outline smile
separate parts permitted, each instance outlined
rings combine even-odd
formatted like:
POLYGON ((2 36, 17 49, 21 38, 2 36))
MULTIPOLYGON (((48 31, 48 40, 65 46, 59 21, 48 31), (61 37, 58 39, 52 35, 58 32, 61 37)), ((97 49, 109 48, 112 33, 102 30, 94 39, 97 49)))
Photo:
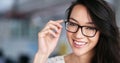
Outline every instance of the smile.
POLYGON ((79 48, 86 46, 88 43, 83 41, 79 41, 73 40, 73 43, 74 47, 79 48))

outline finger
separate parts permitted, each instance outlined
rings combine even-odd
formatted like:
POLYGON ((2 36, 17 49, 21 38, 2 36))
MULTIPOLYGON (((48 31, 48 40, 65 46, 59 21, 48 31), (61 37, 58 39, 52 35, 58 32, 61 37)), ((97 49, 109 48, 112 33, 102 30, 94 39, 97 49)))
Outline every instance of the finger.
POLYGON ((52 24, 58 27, 58 28, 62 28, 61 22, 62 23, 64 21, 60 20, 57 20, 59 21, 50 21, 49 24, 52 24))
POLYGON ((59 29, 54 25, 51 24, 47 26, 41 31, 44 32, 50 30, 55 31, 53 32, 58 33, 59 29))
POLYGON ((56 22, 60 23, 59 24, 63 23, 63 20, 57 20, 56 22))
POLYGON ((41 32, 40 35, 41 38, 45 38, 47 36, 53 37, 57 37, 57 32, 56 34, 53 30, 47 29, 49 30, 43 31, 41 32))
POLYGON ((58 30, 57 33, 59 36, 61 34, 62 28, 58 30))
POLYGON ((59 31, 58 27, 57 27, 54 25, 49 25, 50 29, 55 32, 58 33, 58 29, 59 31))
POLYGON ((62 26, 63 25, 59 24, 63 22, 63 20, 59 20, 55 21, 51 21, 49 22, 48 23, 42 31, 38 33, 42 33, 41 34, 40 36, 44 37, 45 33, 46 35, 48 30, 52 30, 54 32, 60 33, 60 32, 62 28, 62 26))
POLYGON ((56 33, 54 31, 50 30, 48 32, 51 38, 55 38, 58 37, 56 33))

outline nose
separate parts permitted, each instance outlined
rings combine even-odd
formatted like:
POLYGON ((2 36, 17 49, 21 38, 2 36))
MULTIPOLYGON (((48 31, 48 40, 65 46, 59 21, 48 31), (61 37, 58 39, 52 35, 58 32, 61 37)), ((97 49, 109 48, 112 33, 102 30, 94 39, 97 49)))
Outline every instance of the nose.
POLYGON ((74 33, 74 37, 80 39, 85 37, 82 33, 82 31, 80 27, 76 33, 74 33))

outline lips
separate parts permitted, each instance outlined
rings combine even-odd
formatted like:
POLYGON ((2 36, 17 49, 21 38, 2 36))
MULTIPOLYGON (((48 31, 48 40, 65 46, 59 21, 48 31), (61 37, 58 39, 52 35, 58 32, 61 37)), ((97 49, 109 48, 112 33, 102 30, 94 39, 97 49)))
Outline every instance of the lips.
POLYGON ((80 48, 86 46, 87 44, 87 42, 83 41, 79 41, 73 40, 73 43, 74 47, 80 48))

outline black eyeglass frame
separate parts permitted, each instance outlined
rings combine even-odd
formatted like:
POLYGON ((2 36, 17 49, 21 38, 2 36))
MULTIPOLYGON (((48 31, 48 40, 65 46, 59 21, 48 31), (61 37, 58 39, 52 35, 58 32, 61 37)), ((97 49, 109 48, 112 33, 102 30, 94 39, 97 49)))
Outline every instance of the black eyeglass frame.
POLYGON ((79 28, 81 28, 81 31, 84 36, 89 37, 94 37, 96 34, 98 30, 99 29, 95 28, 95 34, 94 32, 93 36, 89 36, 84 34, 82 29, 84 28, 82 27, 89 27, 87 26, 81 26, 75 23, 74 24, 78 26, 77 30, 74 32, 68 30, 66 24, 67 22, 71 22, 69 21, 65 21, 65 29, 69 32, 74 33, 78 32, 79 28))

